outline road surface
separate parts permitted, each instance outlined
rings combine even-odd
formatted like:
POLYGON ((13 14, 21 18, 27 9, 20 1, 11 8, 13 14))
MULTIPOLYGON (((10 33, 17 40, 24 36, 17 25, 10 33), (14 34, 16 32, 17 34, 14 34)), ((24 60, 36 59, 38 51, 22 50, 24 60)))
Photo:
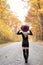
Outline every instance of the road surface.
POLYGON ((29 52, 31 53, 29 53, 28 64, 25 64, 22 52, 22 49, 21 44, 22 46, 21 42, 14 42, 16 43, 12 43, 6 46, 4 46, 0 47, 0 65, 43 65, 43 45, 38 44, 34 42, 32 43, 30 42, 29 52))

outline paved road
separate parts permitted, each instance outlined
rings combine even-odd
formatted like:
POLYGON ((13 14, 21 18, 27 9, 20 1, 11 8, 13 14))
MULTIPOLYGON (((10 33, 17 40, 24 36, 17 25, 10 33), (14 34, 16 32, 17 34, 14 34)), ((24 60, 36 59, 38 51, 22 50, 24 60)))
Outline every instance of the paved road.
POLYGON ((22 51, 21 42, 15 42, 17 43, 8 44, 10 45, 0 47, 0 65, 43 65, 43 45, 39 45, 39 44, 33 42, 32 44, 30 41, 30 46, 29 50, 30 54, 29 52, 28 64, 25 64, 24 59, 22 53, 22 51))

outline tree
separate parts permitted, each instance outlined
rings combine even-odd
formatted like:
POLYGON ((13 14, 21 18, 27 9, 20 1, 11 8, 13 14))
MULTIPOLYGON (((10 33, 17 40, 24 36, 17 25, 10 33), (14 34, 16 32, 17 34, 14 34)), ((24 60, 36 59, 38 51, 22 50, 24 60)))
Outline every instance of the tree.
POLYGON ((33 37, 37 40, 43 40, 43 0, 29 0, 31 1, 27 2, 30 6, 31 4, 31 7, 29 11, 28 12, 27 17, 26 15, 26 20, 24 21, 31 22, 33 27, 32 31, 33 29, 33 34, 35 35, 32 35, 36 37, 33 37))
POLYGON ((21 25, 21 21, 19 20, 18 19, 15 15, 12 14, 12 10, 11 12, 9 5, 5 2, 8 0, 0 0, 0 42, 1 40, 4 41, 2 40, 7 41, 5 40, 9 41, 7 40, 14 41, 18 41, 16 40, 20 37, 17 38, 17 35, 15 33, 19 24, 21 25))

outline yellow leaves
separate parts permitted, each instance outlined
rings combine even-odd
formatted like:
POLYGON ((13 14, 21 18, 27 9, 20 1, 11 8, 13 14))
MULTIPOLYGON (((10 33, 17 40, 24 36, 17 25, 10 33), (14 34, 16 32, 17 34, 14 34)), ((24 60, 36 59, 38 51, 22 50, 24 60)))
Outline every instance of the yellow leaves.
POLYGON ((0 12, 1 14, 2 10, 0 7, 0 12))
POLYGON ((35 11, 35 8, 32 8, 33 11, 35 11))
POLYGON ((6 36, 11 39, 13 35, 13 34, 9 26, 7 25, 8 26, 4 26, 3 31, 5 35, 6 36))
MULTIPOLYGON (((12 14, 12 12, 6 7, 9 5, 6 4, 6 0, 1 0, 0 9, 0 18, 1 16, 0 23, 0 34, 2 37, 3 38, 13 40, 18 40, 16 38, 18 37, 14 34, 15 32, 14 30, 14 33, 11 29, 13 28, 11 27, 15 25, 15 31, 17 29, 17 25, 20 26, 21 25, 21 21, 18 20, 16 16, 12 14)), ((1 37, 0 36, 0 38, 1 38, 1 37)))
POLYGON ((43 0, 31 0, 27 3, 32 4, 43 3, 43 0))
POLYGON ((2 0, 0 1, 5 2, 7 0, 2 0))
POLYGON ((3 7, 4 6, 0 5, 0 12, 2 12, 3 7))
POLYGON ((0 8, 2 8, 2 5, 0 3, 0 8))
POLYGON ((0 3, 0 13, 4 11, 4 9, 5 11, 7 7, 6 0, 1 0, 0 3))
POLYGON ((0 8, 3 8, 4 7, 2 3, 0 4, 0 8))
POLYGON ((41 9, 37 10, 41 13, 43 13, 43 9, 41 9))
POLYGON ((9 26, 4 24, 4 23, 0 21, 0 31, 1 35, 10 39, 13 39, 13 32, 12 32, 10 27, 9 26))
POLYGON ((36 4, 37 2, 37 0, 31 0, 31 1, 27 3, 29 4, 36 4))
POLYGON ((30 0, 28 3, 31 7, 30 11, 28 11, 28 13, 26 17, 26 22, 31 22, 32 24, 32 28, 33 26, 32 32, 34 33, 33 37, 34 36, 36 40, 41 39, 42 39, 42 35, 43 33, 40 31, 42 31, 42 27, 43 17, 43 0, 30 0), (33 6, 31 6, 31 5, 32 5, 33 6), (41 16, 40 17, 40 15, 41 15, 41 16))
MULTIPOLYGON (((17 41, 17 40, 20 41, 19 39, 17 39, 17 35, 14 32, 13 33, 8 23, 8 25, 4 23, 4 21, 2 19, 0 19, 0 33, 2 36, 3 39, 5 37, 6 40, 6 38, 12 40, 12 41, 17 41)), ((19 26, 20 24, 17 23, 17 24, 14 25, 16 26, 15 30, 17 29, 17 26, 16 25, 18 24, 19 26)), ((10 23, 10 20, 9 23, 10 23)), ((8 21, 7 21, 8 22, 8 21)), ((18 21, 19 22, 19 21, 18 21)), ((11 23, 12 24, 12 23, 11 23)), ((13 25, 12 25, 13 26, 13 25)), ((19 38, 19 37, 18 37, 19 38)))
POLYGON ((6 5, 1 3, 0 6, 0 12, 2 12, 6 6, 6 5))

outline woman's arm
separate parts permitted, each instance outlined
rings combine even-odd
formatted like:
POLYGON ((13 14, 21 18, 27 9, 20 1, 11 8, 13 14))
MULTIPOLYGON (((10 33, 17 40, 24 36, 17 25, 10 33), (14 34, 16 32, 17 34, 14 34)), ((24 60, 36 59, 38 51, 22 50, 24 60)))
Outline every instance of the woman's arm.
POLYGON ((30 29, 28 34, 30 35, 34 35, 33 34, 30 29))
POLYGON ((19 30, 17 33, 19 35, 23 33, 19 30))

